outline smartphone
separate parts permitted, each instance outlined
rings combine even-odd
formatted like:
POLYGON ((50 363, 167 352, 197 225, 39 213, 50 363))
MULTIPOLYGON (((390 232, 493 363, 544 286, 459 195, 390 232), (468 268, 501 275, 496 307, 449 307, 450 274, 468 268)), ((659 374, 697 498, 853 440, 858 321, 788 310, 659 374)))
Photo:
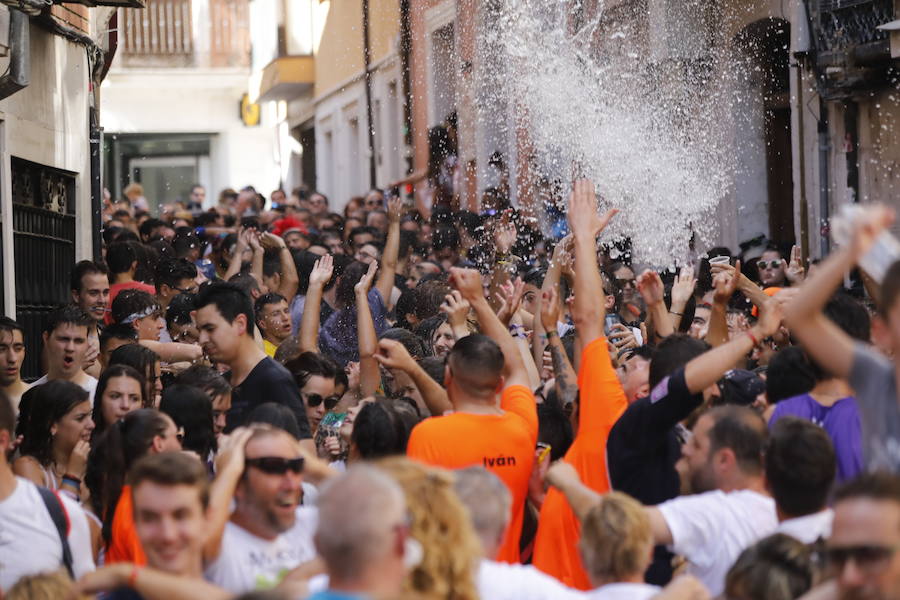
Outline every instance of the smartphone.
POLYGON ((604 332, 607 337, 610 334, 614 325, 622 323, 621 319, 618 314, 607 314, 605 320, 604 332))

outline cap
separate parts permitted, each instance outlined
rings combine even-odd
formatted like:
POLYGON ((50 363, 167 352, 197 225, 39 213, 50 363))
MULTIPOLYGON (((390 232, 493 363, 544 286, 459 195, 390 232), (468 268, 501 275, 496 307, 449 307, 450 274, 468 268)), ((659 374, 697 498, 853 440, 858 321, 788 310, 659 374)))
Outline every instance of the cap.
POLYGON ((729 404, 733 405, 748 406, 752 405, 760 394, 764 393, 766 388, 764 380, 753 372, 741 369, 734 369, 725 373, 724 377, 719 382, 719 387, 722 395, 719 404, 725 405, 729 404))

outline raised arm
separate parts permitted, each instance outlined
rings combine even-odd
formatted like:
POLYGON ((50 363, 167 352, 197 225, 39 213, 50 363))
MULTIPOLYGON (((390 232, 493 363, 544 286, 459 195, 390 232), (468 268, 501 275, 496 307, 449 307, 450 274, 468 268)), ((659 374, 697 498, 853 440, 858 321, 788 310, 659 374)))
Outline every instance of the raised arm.
POLYGON ((301 319, 299 340, 300 352, 318 352, 318 334, 320 325, 321 305, 324 288, 331 279, 333 272, 333 257, 326 254, 316 261, 310 274, 308 287, 301 319))
POLYGON ((556 328, 559 317, 559 305, 558 292, 554 287, 542 293, 542 297, 540 319, 546 332, 546 340, 551 356, 554 373, 554 381, 557 395, 563 405, 574 402, 578 393, 577 376, 569 360, 556 328))
POLYGON ((375 287, 379 292, 386 307, 390 310, 391 292, 394 286, 396 270, 398 261, 400 236, 400 220, 403 208, 403 201, 399 198, 391 198, 388 203, 389 227, 381 262, 381 269, 375 287))
POLYGON ((647 311, 652 323, 654 334, 657 340, 664 339, 675 332, 668 314, 664 299, 664 286, 660 277, 655 271, 647 270, 637 278, 637 287, 647 306, 647 311))
MULTIPOLYGON (((546 336, 547 327, 544 323, 543 314, 546 295, 550 290, 556 291, 559 285, 564 261, 569 257, 565 247, 571 243, 571 236, 567 236, 559 241, 554 249, 541 289, 541 293, 538 298, 536 306, 532 338, 532 358, 536 364, 541 364, 544 352, 548 344, 546 336)), ((552 327, 555 331, 558 323, 553 323, 552 327)), ((557 319, 559 311, 557 306, 557 319)))
POLYGON ((376 360, 387 369, 403 371, 409 375, 424 400, 426 406, 432 415, 439 416, 453 408, 450 402, 445 389, 428 375, 415 361, 409 354, 403 344, 395 340, 383 339, 378 342, 378 352, 375 356, 376 360))
POLYGON ((203 358, 203 351, 200 346, 193 344, 188 344, 176 342, 161 342, 153 340, 139 340, 139 344, 154 351, 159 357, 162 362, 169 363, 188 361, 192 362, 203 358))
POLYGON ((579 521, 584 521, 590 510, 602 502, 602 496, 585 485, 581 480, 576 469, 571 465, 563 460, 559 460, 548 468, 546 479, 548 483, 562 492, 579 521))
POLYGON ((530 383, 528 372, 525 366, 516 343, 505 326, 501 323, 484 296, 482 279, 479 271, 471 269, 452 268, 450 274, 451 283, 471 305, 475 313, 481 328, 482 333, 492 339, 499 345, 504 356, 506 386, 519 385, 528 387, 530 383))
POLYGON ((569 202, 569 224, 575 240, 575 267, 574 288, 575 298, 572 310, 573 319, 583 348, 594 340, 604 336, 605 304, 605 296, 596 256, 596 237, 603 231, 617 211, 611 210, 601 217, 597 212, 597 203, 594 185, 591 181, 583 179, 575 182, 569 202))
POLYGON ((709 351, 688 362, 685 368, 685 382, 690 392, 695 395, 718 381, 725 373, 731 369, 757 345, 777 332, 781 324, 782 318, 781 304, 777 298, 770 298, 760 308, 760 316, 756 324, 743 334, 736 337, 732 340, 709 351))
POLYGON ((871 248, 877 238, 894 221, 894 212, 884 206, 876 205, 865 210, 857 219, 852 241, 846 248, 841 248, 819 266, 800 288, 800 293, 788 306, 786 311, 787 323, 793 335, 802 343, 804 348, 819 365, 837 377, 849 378, 853 364, 854 341, 823 314, 823 309, 844 277, 871 248))
POLYGON ((380 370, 375 357, 377 350, 377 335, 368 300, 368 293, 374 279, 378 266, 376 262, 372 262, 367 272, 354 287, 357 311, 357 326, 360 361, 360 397, 365 397, 373 395, 377 389, 380 381, 380 370))
POLYGON ((244 450, 247 442, 253 433, 253 428, 240 427, 236 429, 228 436, 219 453, 216 462, 216 476, 210 487, 210 491, 207 526, 208 533, 203 552, 205 564, 215 560, 221 554, 221 544, 225 527, 231 515, 233 497, 239 481, 243 474, 245 467, 245 457, 244 450))
POLYGON ((678 331, 681 325, 683 319, 686 306, 694 292, 697 281, 694 275, 694 269, 690 266, 684 266, 680 271, 673 284, 671 292, 671 299, 669 311, 670 320, 672 324, 673 331, 678 331))
POLYGON ((298 291, 299 283, 299 276, 290 250, 282 238, 271 233, 264 233, 262 240, 266 246, 273 249, 277 249, 280 263, 281 280, 277 292, 285 298, 289 305, 298 291))
POLYGON ((237 234, 237 241, 224 278, 227 281, 240 272, 243 264, 243 253, 249 246, 249 230, 240 227, 237 234))
MULTIPOLYGON (((741 277, 741 265, 739 260, 731 272, 723 271, 716 275, 713 282, 714 292, 708 331, 706 340, 711 346, 716 347, 728 342, 727 308, 731 298, 738 288, 741 277)), ((768 299, 768 295, 763 297, 768 299)))
POLYGON ((462 298, 461 294, 454 289, 451 293, 445 296, 445 302, 441 305, 440 310, 447 315, 448 323, 450 326, 455 340, 458 340, 469 335, 468 322, 468 316, 471 308, 469 303, 462 298))

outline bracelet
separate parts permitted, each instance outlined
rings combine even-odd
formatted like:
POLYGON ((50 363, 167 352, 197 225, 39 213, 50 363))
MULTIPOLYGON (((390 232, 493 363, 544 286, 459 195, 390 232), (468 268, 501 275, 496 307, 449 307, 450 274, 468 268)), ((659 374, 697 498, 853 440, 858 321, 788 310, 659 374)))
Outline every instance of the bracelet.
POLYGON ((513 323, 508 326, 510 333, 514 332, 518 330, 523 330, 524 332, 524 325, 519 324, 515 323, 513 323))
POLYGON ((683 313, 681 313, 673 311, 670 310, 669 313, 675 315, 684 317, 683 313))
POLYGON ((82 479, 68 473, 62 475, 62 480, 68 480, 74 483, 79 486, 81 485, 82 481, 82 479))
POLYGON ((138 564, 134 564, 131 572, 128 578, 127 583, 127 587, 134 589, 136 585, 139 572, 141 568, 138 564))
POLYGON ((546 339, 548 339, 551 337, 558 334, 559 333, 555 330, 550 330, 541 335, 546 339))
POLYGON ((72 487, 78 490, 80 490, 81 485, 80 481, 65 476, 62 477, 60 486, 70 485, 72 487))
POLYGON ((753 344, 754 349, 755 347, 759 346, 760 342, 759 341, 753 334, 750 330, 746 330, 745 332, 748 338, 749 337, 753 343, 753 344))

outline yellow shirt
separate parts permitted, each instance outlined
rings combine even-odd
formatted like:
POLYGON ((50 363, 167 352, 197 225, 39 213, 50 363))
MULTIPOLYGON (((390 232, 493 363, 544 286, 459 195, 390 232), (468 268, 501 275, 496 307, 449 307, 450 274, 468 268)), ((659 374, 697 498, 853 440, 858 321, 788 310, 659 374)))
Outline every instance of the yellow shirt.
POLYGON ((270 357, 274 359, 274 356, 277 349, 277 346, 273 344, 269 341, 263 338, 263 348, 266 354, 270 357))

